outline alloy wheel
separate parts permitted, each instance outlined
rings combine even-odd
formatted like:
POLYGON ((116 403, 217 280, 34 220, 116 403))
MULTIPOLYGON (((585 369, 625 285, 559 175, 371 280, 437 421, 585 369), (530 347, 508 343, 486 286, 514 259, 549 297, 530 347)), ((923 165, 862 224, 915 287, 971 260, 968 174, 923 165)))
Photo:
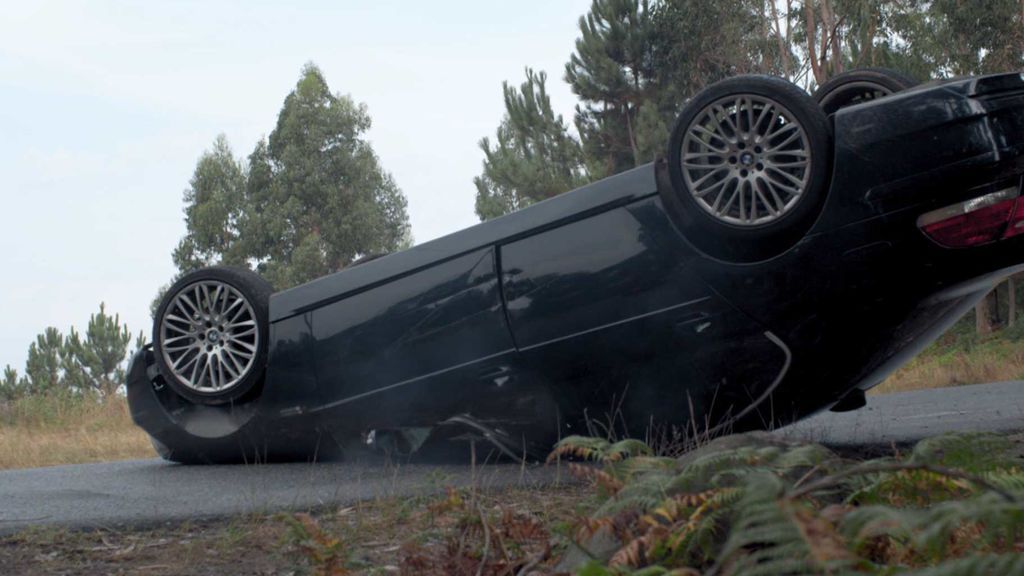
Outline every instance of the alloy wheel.
POLYGON ((180 384, 196 392, 206 394, 218 393, 235 387, 252 370, 260 343, 256 315, 253 307, 239 291, 227 283, 214 280, 204 280, 187 285, 177 293, 166 307, 160 320, 160 348, 164 361, 180 384))
POLYGON ((761 226, 777 221, 786 216, 798 205, 807 189, 811 170, 810 143, 806 132, 790 111, 773 99, 753 94, 741 94, 723 98, 713 102, 698 112, 686 129, 680 154, 682 173, 688 191, 703 210, 725 224, 744 228, 761 226))

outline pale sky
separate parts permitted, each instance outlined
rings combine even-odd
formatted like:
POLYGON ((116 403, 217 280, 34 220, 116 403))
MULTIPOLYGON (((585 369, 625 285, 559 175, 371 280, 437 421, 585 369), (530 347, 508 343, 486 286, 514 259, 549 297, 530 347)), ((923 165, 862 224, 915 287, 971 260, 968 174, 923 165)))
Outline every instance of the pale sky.
POLYGON ((420 243, 476 223, 472 178, 480 172, 479 138, 492 135, 503 113, 501 81, 522 82, 524 66, 547 72, 553 105, 570 122, 575 99, 561 77, 577 33, 576 20, 589 8, 590 0, 521 0, 514 2, 385 0, 316 2, 106 1, 2 1, 0 7, 0 245, 0 367, 9 364, 22 373, 28 344, 48 326, 83 328, 102 300, 135 331, 152 331, 148 305, 159 287, 174 274, 170 253, 184 232, 182 196, 198 158, 220 132, 227 135, 237 157, 247 156, 259 138, 272 130, 281 106, 307 60, 319 64, 331 88, 368 105, 374 124, 368 135, 382 163, 406 194, 414 237, 420 243))

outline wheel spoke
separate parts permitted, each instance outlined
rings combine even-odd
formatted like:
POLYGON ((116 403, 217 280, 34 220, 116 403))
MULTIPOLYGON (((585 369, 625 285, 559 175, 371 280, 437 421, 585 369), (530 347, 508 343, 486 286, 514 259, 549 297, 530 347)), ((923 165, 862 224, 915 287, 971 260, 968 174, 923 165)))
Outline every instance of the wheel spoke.
POLYGON ((173 314, 167 314, 165 317, 166 319, 188 325, 192 323, 188 320, 173 314))
POLYGON ((802 161, 786 162, 774 162, 770 163, 771 167, 779 169, 784 168, 803 168, 809 165, 809 160, 800 160, 802 161))
POLYGON ((705 175, 695 182, 693 184, 694 188, 699 190, 703 183, 723 170, 727 168, 724 166, 720 166, 714 171, 705 175))
MULTIPOLYGON (((720 134, 707 129, 703 126, 698 124, 691 128, 691 133, 692 135, 695 131, 697 136, 703 135, 710 139, 719 140, 727 145, 731 142, 720 134)), ((717 148, 711 145, 710 140, 701 140, 698 136, 698 140, 702 146, 725 153, 727 148, 717 148)))
POLYGON ((794 185, 802 189, 803 184, 803 180, 789 173, 779 169, 772 165, 768 165, 766 168, 766 172, 769 176, 769 177, 773 174, 781 175, 794 185))
POLYGON ((180 327, 173 324, 167 324, 165 326, 166 329, 172 331, 182 334, 191 336, 193 332, 189 329, 185 329, 180 327))

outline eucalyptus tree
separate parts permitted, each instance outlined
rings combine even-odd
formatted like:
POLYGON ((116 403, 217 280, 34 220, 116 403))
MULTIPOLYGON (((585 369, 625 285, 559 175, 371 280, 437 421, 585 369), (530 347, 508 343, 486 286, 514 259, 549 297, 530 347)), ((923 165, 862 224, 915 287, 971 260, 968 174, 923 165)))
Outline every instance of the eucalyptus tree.
POLYGON ((366 106, 355 102, 350 96, 332 93, 319 67, 307 63, 294 89, 285 99, 275 127, 267 139, 261 140, 245 162, 234 158, 225 138, 217 137, 212 150, 201 156, 184 199, 187 232, 172 256, 180 274, 214 264, 249 266, 262 274, 279 290, 340 270, 360 256, 393 251, 411 243, 405 197, 390 174, 384 171, 365 134, 372 124, 366 106))

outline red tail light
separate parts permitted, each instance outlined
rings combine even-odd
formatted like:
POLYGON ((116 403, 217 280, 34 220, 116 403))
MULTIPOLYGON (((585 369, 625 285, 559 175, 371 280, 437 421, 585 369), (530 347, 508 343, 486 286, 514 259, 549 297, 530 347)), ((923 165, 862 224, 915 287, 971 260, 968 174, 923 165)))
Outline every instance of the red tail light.
POLYGON ((926 213, 918 218, 917 225, 927 236, 937 243, 948 248, 964 248, 983 245, 1024 233, 1024 197, 1020 197, 1019 186, 1009 187, 963 202, 926 213))

